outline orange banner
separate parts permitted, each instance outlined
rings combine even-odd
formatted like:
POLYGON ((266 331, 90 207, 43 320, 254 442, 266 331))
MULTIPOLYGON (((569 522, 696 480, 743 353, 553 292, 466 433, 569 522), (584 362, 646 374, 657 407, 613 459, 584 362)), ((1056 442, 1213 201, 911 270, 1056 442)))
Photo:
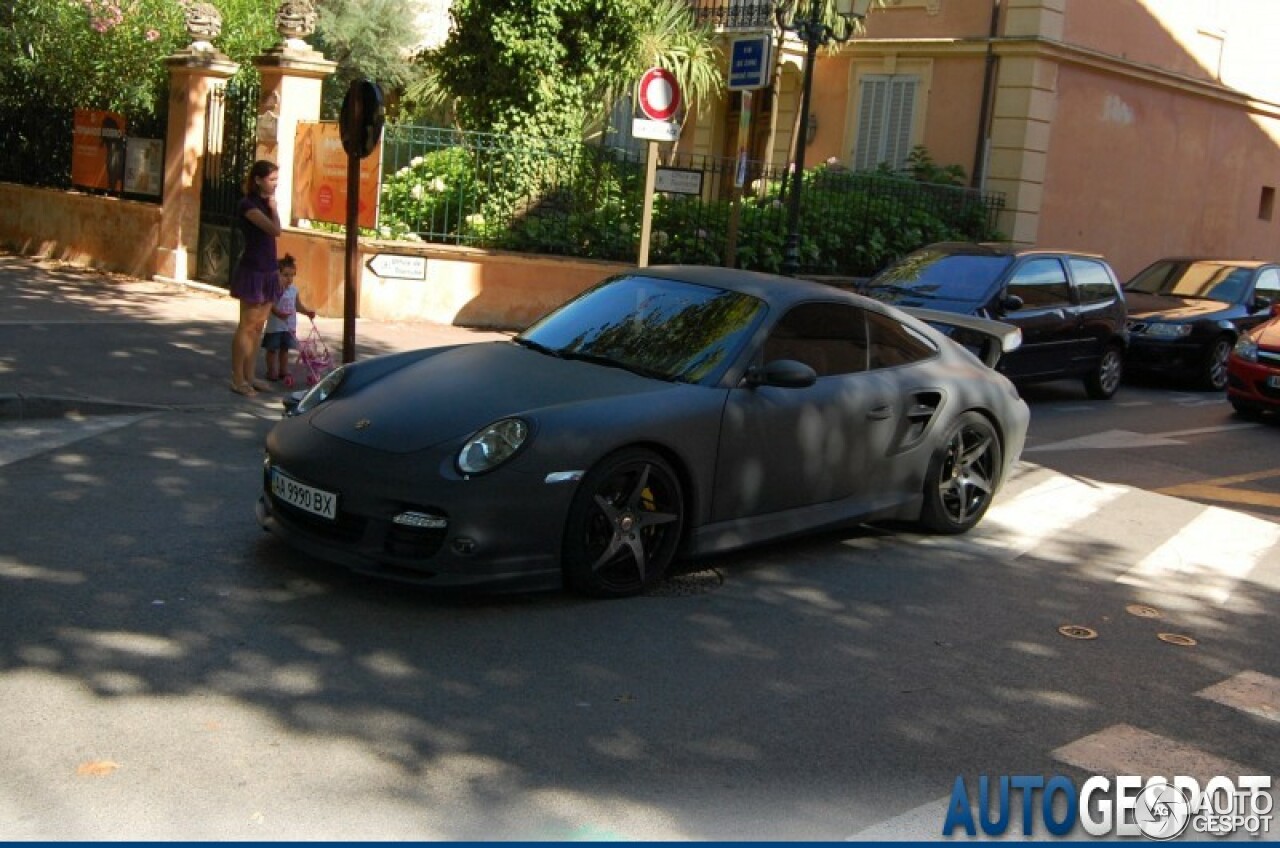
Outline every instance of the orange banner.
MULTIPOLYGON (((348 156, 342 146, 338 124, 334 122, 300 122, 297 126, 293 174, 293 217, 345 225, 347 216, 347 178, 348 156)), ((381 141, 372 154, 360 160, 360 178, 358 208, 358 223, 361 228, 376 228, 378 195, 380 183, 381 141)))
POLYGON ((74 185, 87 188, 123 192, 126 167, 126 120, 122 114, 103 110, 75 109, 74 114, 71 178, 74 185))

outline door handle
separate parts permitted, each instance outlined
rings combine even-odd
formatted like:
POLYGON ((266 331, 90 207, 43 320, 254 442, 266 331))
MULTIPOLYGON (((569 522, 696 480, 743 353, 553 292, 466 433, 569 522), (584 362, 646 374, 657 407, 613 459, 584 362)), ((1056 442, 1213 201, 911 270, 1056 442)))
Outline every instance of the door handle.
POLYGON ((891 406, 886 404, 872 408, 867 414, 868 419, 873 420, 882 420, 890 418, 892 414, 892 410, 891 406))

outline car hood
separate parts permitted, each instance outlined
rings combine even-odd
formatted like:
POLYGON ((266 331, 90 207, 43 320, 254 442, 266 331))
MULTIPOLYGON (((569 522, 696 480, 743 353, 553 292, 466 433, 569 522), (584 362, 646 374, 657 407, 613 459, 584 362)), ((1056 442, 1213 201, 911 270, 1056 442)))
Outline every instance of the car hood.
POLYGON ((1124 291, 1124 297, 1127 305, 1129 318, 1139 320, 1157 318, 1170 321, 1192 321, 1217 317, 1221 313, 1228 312, 1233 306, 1220 301, 1186 298, 1169 295, 1159 295, 1128 291, 1124 291))
POLYGON ((1251 334, 1259 345, 1272 350, 1280 349, 1280 319, 1273 318, 1255 328, 1251 334))
POLYGON ((503 417, 532 414, 547 408, 585 402, 606 403, 621 396, 670 391, 678 385, 637 375, 624 370, 580 361, 563 360, 504 342, 461 345, 410 363, 352 391, 324 402, 310 416, 311 425, 329 434, 362 446, 397 453, 418 451, 448 440, 462 438, 503 417))

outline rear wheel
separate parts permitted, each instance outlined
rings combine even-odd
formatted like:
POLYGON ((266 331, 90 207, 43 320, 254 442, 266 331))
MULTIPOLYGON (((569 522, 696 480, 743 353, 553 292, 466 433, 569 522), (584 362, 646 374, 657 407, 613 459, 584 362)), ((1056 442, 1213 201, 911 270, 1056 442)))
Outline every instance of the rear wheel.
POLYGON ((584 478, 573 501, 566 525, 563 546, 563 565, 567 584, 575 591, 598 597, 625 597, 641 593, 660 581, 675 558, 685 520, 683 493, 674 469, 658 454, 644 449, 627 449, 604 459, 584 478))
POLYGON ((1221 390, 1226 387, 1228 380, 1228 359, 1233 346, 1232 340, 1224 336, 1215 340, 1206 355, 1200 380, 1202 387, 1208 390, 1221 390))
POLYGON ((943 442, 935 452, 926 476, 923 506, 920 521, 923 526, 933 532, 951 534, 963 533, 975 526, 990 506, 1001 467, 1002 449, 994 427, 984 416, 972 411, 963 414, 951 425, 943 442))
POLYGON ((1123 356, 1120 348, 1115 345, 1109 345, 1104 352, 1096 369, 1085 377, 1084 382, 1087 394, 1093 399, 1110 399, 1117 391, 1121 382, 1123 374, 1123 356))

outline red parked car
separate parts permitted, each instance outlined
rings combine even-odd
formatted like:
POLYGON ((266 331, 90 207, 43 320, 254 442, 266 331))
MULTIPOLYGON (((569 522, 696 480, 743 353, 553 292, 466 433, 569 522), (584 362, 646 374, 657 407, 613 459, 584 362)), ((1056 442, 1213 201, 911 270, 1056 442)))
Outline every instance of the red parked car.
POLYGON ((1227 391, 1228 399, 1239 415, 1252 418, 1267 410, 1280 410, 1280 303, 1271 307, 1271 319, 1259 325, 1240 337, 1228 360, 1228 376, 1227 391))

